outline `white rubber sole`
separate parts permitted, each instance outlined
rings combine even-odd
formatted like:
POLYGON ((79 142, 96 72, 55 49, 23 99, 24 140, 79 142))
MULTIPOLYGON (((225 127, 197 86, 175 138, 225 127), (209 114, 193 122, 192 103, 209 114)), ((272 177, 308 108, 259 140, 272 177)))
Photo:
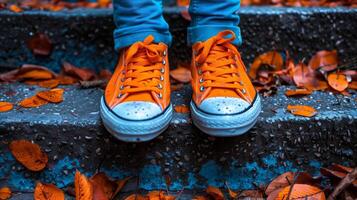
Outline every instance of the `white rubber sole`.
POLYGON ((151 140, 155 138, 165 131, 169 125, 172 118, 173 113, 172 104, 165 110, 165 112, 157 116, 157 117, 146 120, 128 120, 121 118, 113 113, 107 106, 104 101, 104 99, 102 96, 100 107, 100 112, 103 123, 105 127, 113 136, 122 141, 129 142, 143 142, 151 140))
POLYGON ((250 107, 242 113, 225 115, 217 115, 206 113, 198 109, 194 102, 192 100, 190 105, 193 122, 200 130, 209 135, 217 137, 229 137, 241 135, 248 131, 254 126, 261 111, 261 101, 259 95, 257 95, 256 99, 250 107))

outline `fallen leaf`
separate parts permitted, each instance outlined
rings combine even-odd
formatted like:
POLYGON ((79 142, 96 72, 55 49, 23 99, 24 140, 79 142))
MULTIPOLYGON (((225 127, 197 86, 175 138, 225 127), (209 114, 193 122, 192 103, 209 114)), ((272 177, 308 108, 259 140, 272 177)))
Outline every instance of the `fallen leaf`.
POLYGON ((52 74, 50 72, 43 70, 38 70, 34 69, 36 70, 29 71, 22 74, 17 75, 17 78, 20 79, 32 79, 39 80, 50 79, 52 78, 52 74))
POLYGON ((102 187, 102 189, 106 196, 109 200, 113 199, 116 195, 116 194, 120 192, 123 187, 130 178, 131 177, 126 178, 122 180, 114 181, 109 179, 109 178, 105 173, 101 172, 100 172, 91 177, 91 181, 96 183, 97 184, 102 187))
POLYGON ((174 79, 182 83, 188 83, 192 80, 191 71, 188 69, 184 67, 179 66, 178 68, 170 71, 170 76, 174 79))
POLYGON ((317 114, 317 112, 313 107, 302 105, 288 105, 287 108, 288 111, 295 115, 307 117, 311 117, 317 114))
POLYGON ((98 0, 98 4, 99 6, 104 8, 109 6, 111 4, 111 0, 98 0))
POLYGON ((210 199, 206 197, 201 195, 200 195, 193 197, 193 199, 191 200, 208 200, 210 199))
POLYGON ((74 183, 75 189, 76 200, 92 200, 93 198, 93 187, 92 185, 85 175, 83 175, 78 171, 76 171, 74 183))
POLYGON ((95 77, 95 73, 92 70, 84 68, 79 68, 67 62, 63 62, 63 70, 67 75, 71 75, 77 77, 81 80, 83 81, 87 81, 94 78, 95 77))
POLYGON ((3 73, 0 74, 0 81, 7 82, 11 82, 16 81, 16 75, 18 74, 19 70, 20 69, 17 69, 13 70, 3 73))
POLYGON ((314 85, 315 83, 318 79, 316 76, 316 72, 308 67, 303 63, 301 62, 297 64, 293 71, 293 79, 297 87, 304 87, 307 85, 314 85))
POLYGON ((329 74, 327 79, 330 86, 334 89, 341 92, 341 91, 345 90, 348 86, 349 85, 345 75, 341 74, 340 74, 333 73, 329 74))
POLYGON ((208 186, 206 190, 207 194, 213 198, 215 200, 224 200, 224 195, 220 189, 212 186, 208 186))
POLYGON ((50 54, 52 50, 52 44, 49 38, 46 34, 42 33, 37 33, 31 37, 27 42, 27 44, 28 48, 32 51, 34 55, 46 56, 50 55, 50 54))
POLYGON ((30 97, 22 100, 19 104, 21 107, 28 108, 32 108, 39 107, 43 105, 45 105, 49 102, 45 100, 41 98, 40 98, 36 95, 31 97, 30 97))
POLYGON ((91 180, 89 180, 92 186, 93 192, 93 198, 91 199, 96 200, 110 200, 104 190, 103 186, 96 182, 91 180))
POLYGON ((64 192, 52 184, 43 184, 39 182, 39 184, 38 182, 34 191, 34 200, 64 200, 65 198, 64 192))
POLYGON ((292 186, 288 186, 284 188, 284 189, 280 191, 276 199, 274 200, 284 200, 291 199, 310 200, 326 200, 324 192, 320 189, 316 187, 305 184, 295 184, 292 186), (290 187, 292 187, 291 192, 289 197, 290 187))
POLYGON ((149 199, 139 194, 132 194, 130 195, 123 200, 147 200, 149 199))
POLYGON ((190 111, 189 107, 186 105, 178 105, 174 107, 174 110, 178 113, 189 113, 190 111))
POLYGON ((327 72, 333 70, 337 68, 338 60, 337 52, 336 50, 330 51, 323 50, 318 52, 310 59, 308 66, 310 68, 314 70, 320 69, 327 72))
POLYGON ((348 88, 351 89, 357 90, 357 81, 353 81, 349 83, 348 88))
POLYGON ((129 179, 130 181, 131 177, 126 177, 128 178, 125 178, 121 180, 116 181, 117 185, 117 187, 115 191, 114 190, 113 198, 120 192, 128 181, 129 179))
POLYGON ((249 71, 249 75, 252 79, 256 79, 258 71, 264 66, 267 66, 273 69, 268 71, 277 71, 281 70, 284 64, 284 62, 283 58, 279 52, 275 51, 270 51, 260 55, 256 58, 255 59, 252 64, 249 71))
POLYGON ((60 83, 61 82, 57 79, 49 79, 51 80, 47 80, 38 82, 38 85, 41 87, 48 88, 52 88, 50 89, 57 87, 60 83))
POLYGON ((13 104, 9 102, 0 102, 0 112, 5 112, 9 111, 13 109, 13 104))
POLYGON ((353 168, 344 166, 342 165, 336 164, 332 164, 331 169, 337 171, 343 172, 345 173, 349 173, 353 171, 353 168))
MULTIPOLYGON (((323 174, 325 176, 338 179, 339 180, 344 178, 347 174, 347 171, 346 173, 344 172, 339 171, 326 168, 321 168, 320 170, 321 174, 323 174)), ((352 182, 353 187, 357 188, 357 180, 356 180, 352 182)))
POLYGON ((41 149, 39 145, 29 142, 31 141, 23 140, 15 140, 10 143, 9 147, 12 154, 18 162, 19 162, 23 165, 28 169, 32 171, 39 171, 43 170, 46 166, 48 161, 48 157, 47 156, 41 149))
POLYGON ((72 85, 78 82, 78 80, 70 76, 63 75, 59 75, 57 78, 57 81, 58 79, 60 85, 72 85))
POLYGON ((285 95, 288 96, 294 96, 303 95, 307 95, 312 94, 312 91, 308 89, 304 88, 300 88, 296 89, 293 90, 291 89, 286 90, 285 95))
POLYGON ((38 92, 36 95, 41 98, 49 102, 54 103, 59 103, 63 101, 63 97, 64 89, 60 88, 56 88, 54 89, 50 89, 52 90, 38 92))
POLYGON ((258 199, 263 199, 263 193, 259 190, 245 190, 243 191, 239 194, 239 198, 243 198, 258 199))
POLYGON ((12 194, 11 189, 7 187, 3 187, 1 188, 0 189, 0 200, 6 200, 10 199, 10 198, 12 194))
POLYGON ((112 72, 107 69, 101 69, 99 73, 99 77, 100 79, 104 79, 109 80, 112 76, 112 72))
POLYGON ((12 12, 18 13, 23 11, 22 8, 21 8, 18 6, 14 4, 13 4, 9 6, 9 10, 14 11, 12 12))

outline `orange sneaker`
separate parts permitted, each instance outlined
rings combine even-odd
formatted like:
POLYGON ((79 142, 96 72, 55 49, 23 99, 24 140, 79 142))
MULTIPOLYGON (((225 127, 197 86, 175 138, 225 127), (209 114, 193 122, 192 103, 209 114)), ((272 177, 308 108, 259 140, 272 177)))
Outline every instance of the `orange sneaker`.
POLYGON ((240 135, 248 131, 256 122, 261 109, 261 103, 260 98, 246 73, 246 69, 241 59, 240 54, 235 46, 231 43, 235 38, 234 32, 226 30, 220 33, 204 42, 199 42, 193 45, 192 74, 193 79, 192 81, 193 95, 191 103, 191 112, 194 124, 204 132, 210 135, 224 137, 240 135))
POLYGON ((107 130, 120 140, 130 142, 147 141, 153 139, 165 130, 168 126, 172 117, 173 111, 170 101, 170 93, 169 68, 167 51, 168 47, 162 43, 157 44, 153 43, 154 39, 150 34, 143 42, 138 42, 122 50, 115 71, 106 88, 105 93, 101 101, 101 115, 103 123, 107 130))

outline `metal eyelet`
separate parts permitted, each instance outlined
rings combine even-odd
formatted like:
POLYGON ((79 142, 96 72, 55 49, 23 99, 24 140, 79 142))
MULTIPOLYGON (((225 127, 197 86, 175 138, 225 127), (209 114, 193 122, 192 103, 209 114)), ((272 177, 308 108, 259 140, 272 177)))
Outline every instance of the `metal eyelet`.
POLYGON ((201 83, 205 82, 204 81, 204 79, 202 78, 198 81, 201 83))
POLYGON ((166 65, 166 61, 167 60, 163 59, 162 64, 165 65, 166 65))
POLYGON ((164 51, 163 52, 163 56, 166 56, 167 52, 166 54, 166 50, 164 51))
POLYGON ((121 85, 120 88, 122 91, 124 89, 124 85, 121 85))
POLYGON ((200 89, 201 92, 204 91, 205 87, 204 89, 204 86, 201 86, 200 89))
POLYGON ((160 80, 163 81, 164 81, 164 76, 160 76, 160 80))
POLYGON ((159 93, 158 97, 161 99, 163 97, 162 93, 159 93))
POLYGON ((245 84, 241 81, 239 81, 239 84, 242 86, 245 84))
POLYGON ((162 89, 164 87, 160 84, 159 83, 157 87, 160 89, 162 89))
POLYGON ((164 73, 165 71, 165 69, 163 68, 161 68, 161 73, 164 73))
POLYGON ((122 96, 121 92, 120 94, 119 92, 118 98, 121 98, 122 96))
POLYGON ((202 70, 199 69, 198 72, 199 75, 202 75, 202 70))
POLYGON ((246 90, 244 89, 241 90, 243 94, 246 94, 246 90))

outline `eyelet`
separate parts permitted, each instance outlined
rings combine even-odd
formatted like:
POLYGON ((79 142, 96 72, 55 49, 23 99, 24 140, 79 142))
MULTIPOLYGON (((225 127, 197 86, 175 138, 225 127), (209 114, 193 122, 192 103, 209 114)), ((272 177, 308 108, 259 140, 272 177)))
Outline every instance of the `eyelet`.
POLYGON ((159 93, 158 97, 161 99, 163 97, 162 93, 159 93))
POLYGON ((122 96, 121 92, 120 94, 119 92, 118 98, 121 98, 122 96))
POLYGON ((201 92, 204 91, 205 87, 204 89, 204 86, 201 86, 200 89, 201 92))
POLYGON ((161 84, 159 84, 156 86, 160 89, 164 88, 163 87, 161 84))
POLYGON ((204 81, 204 79, 202 78, 198 81, 201 83, 205 82, 204 81))
POLYGON ((161 73, 164 73, 165 71, 165 69, 163 68, 161 68, 161 73))
POLYGON ((167 60, 163 59, 162 64, 165 65, 166 65, 166 61, 167 60))
POLYGON ((198 72, 199 75, 202 75, 202 70, 199 69, 198 72))
POLYGON ((246 90, 244 89, 243 89, 240 91, 244 94, 246 94, 246 90))
POLYGON ((239 84, 242 86, 245 84, 241 81, 239 81, 239 84))
POLYGON ((163 52, 163 56, 166 56, 167 52, 166 54, 166 50, 164 51, 163 52))
POLYGON ((124 85, 121 85, 120 88, 122 91, 124 89, 124 85))
POLYGON ((164 76, 160 76, 160 80, 163 81, 164 81, 164 76))

